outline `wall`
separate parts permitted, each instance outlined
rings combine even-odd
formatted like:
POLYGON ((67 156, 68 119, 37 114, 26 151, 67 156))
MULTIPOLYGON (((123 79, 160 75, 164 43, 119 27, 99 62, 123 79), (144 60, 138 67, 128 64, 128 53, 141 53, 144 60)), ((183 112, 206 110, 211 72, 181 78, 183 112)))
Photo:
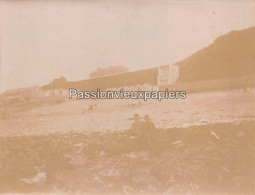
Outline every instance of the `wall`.
POLYGON ((173 91, 180 90, 185 91, 190 93, 197 92, 209 91, 224 90, 238 89, 248 87, 252 88, 255 87, 255 75, 250 75, 252 76, 245 76, 229 78, 200 81, 188 82, 182 83, 178 82, 174 84, 170 85, 168 85, 160 86, 160 90, 164 90, 167 88, 170 90, 175 90, 173 91))
POLYGON ((157 80, 158 70, 157 68, 152 68, 144 70, 131 72, 120 74, 91 79, 80 81, 68 82, 67 86, 64 86, 64 88, 74 88, 80 90, 87 90, 91 91, 96 90, 99 88, 101 90, 105 90, 111 88, 120 88, 124 87, 142 85, 146 84, 151 85, 156 85, 158 84, 157 80))

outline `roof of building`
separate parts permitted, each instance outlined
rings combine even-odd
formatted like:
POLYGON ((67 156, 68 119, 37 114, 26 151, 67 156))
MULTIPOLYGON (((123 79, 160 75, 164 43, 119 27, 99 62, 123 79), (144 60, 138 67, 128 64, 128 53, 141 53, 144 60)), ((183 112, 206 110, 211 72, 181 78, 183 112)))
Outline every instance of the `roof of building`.
POLYGON ((111 66, 103 68, 99 68, 91 73, 90 76, 90 78, 93 78, 107 76, 117 74, 129 72, 129 69, 123 66, 119 65, 120 66, 111 66))

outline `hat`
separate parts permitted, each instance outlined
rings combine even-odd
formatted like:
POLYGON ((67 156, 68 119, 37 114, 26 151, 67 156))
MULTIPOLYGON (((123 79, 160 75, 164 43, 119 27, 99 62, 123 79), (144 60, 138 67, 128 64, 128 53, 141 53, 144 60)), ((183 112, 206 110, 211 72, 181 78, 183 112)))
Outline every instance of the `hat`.
POLYGON ((140 114, 134 114, 133 118, 128 118, 128 120, 141 119, 143 119, 138 115, 140 114))

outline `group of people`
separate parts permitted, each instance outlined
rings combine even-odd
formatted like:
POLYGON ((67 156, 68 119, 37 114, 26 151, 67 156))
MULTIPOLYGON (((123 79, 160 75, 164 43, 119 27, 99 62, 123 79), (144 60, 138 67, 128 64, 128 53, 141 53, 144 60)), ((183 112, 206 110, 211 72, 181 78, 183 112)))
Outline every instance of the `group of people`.
POLYGON ((151 145, 153 141, 153 133, 156 129, 155 125, 154 124, 151 120, 149 116, 150 115, 145 115, 144 118, 140 117, 139 114, 134 114, 133 118, 128 119, 130 120, 134 120, 129 131, 130 138, 131 137, 138 138, 141 145, 142 144, 145 146, 151 145), (143 119, 145 120, 142 120, 143 119))

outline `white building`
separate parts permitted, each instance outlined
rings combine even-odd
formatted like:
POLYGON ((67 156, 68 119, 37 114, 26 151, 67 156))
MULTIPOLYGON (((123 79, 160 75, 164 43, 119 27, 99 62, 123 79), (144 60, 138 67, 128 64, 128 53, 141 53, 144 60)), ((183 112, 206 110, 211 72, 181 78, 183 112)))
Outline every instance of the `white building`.
POLYGON ((158 67, 158 84, 159 86, 166 85, 170 85, 176 83, 179 77, 179 67, 177 65, 171 64, 173 65, 163 65, 158 67))
POLYGON ((30 87, 17 89, 8 90, 1 94, 0 99, 2 103, 5 102, 7 103, 12 102, 24 102, 37 100, 43 96, 43 92, 39 87, 35 86, 34 87, 30 87))

